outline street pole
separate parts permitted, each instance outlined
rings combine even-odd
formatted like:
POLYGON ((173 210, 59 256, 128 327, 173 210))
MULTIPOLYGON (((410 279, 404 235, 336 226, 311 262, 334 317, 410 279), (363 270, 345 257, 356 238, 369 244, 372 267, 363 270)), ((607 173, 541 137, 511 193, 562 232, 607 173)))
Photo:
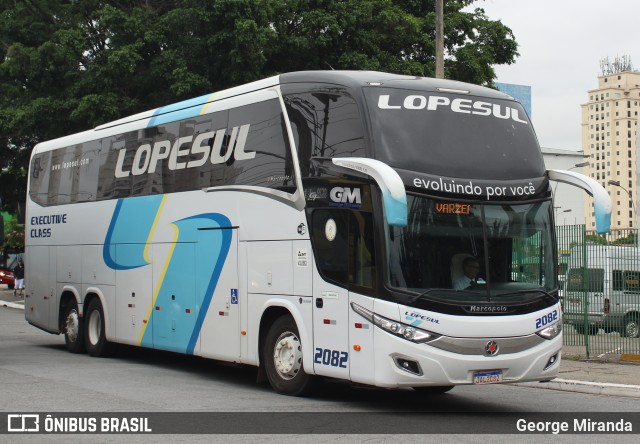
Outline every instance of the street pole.
POLYGON ((443 30, 444 26, 443 11, 443 4, 444 0, 436 0, 436 78, 444 78, 444 45, 443 30))

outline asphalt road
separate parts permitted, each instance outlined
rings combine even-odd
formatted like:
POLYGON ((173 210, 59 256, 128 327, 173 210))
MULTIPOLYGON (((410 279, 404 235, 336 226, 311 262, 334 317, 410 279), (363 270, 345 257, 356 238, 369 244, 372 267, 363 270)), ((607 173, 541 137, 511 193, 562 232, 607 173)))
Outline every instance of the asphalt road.
MULTIPOLYGON (((362 442, 369 432, 384 433, 385 426, 402 433, 429 433, 429 426, 436 432, 453 431, 464 434, 457 442, 473 442, 474 433, 515 433, 516 418, 529 418, 534 421, 578 418, 593 412, 610 412, 613 418, 631 420, 640 432, 640 400, 621 397, 599 396, 503 385, 459 387, 444 395, 424 396, 411 390, 395 391, 352 386, 342 382, 325 382, 318 393, 309 398, 295 398, 275 394, 268 385, 255 383, 256 369, 233 367, 198 358, 121 346, 114 357, 104 359, 67 353, 62 336, 51 335, 26 324, 23 310, 0 308, 0 397, 5 413, 38 412, 136 412, 142 415, 151 412, 175 412, 177 422, 193 416, 215 424, 225 433, 276 433, 280 430, 295 435, 309 433, 334 433, 350 442, 362 442)), ((258 435, 245 435, 239 442, 254 442, 258 435)), ((615 443, 625 441, 630 435, 612 435, 615 443)), ((521 435, 525 442, 539 442, 534 435, 521 435)), ((100 435, 100 442, 119 438, 113 435, 100 435)), ((171 433, 171 424, 159 424, 160 428, 171 433)), ((172 435, 172 441, 181 440, 186 435, 172 435)), ((185 431, 181 425, 174 424, 177 431, 185 431)), ((443 435, 442 441, 447 442, 452 435, 443 435)), ((47 436, 54 441, 63 435, 47 436)), ((196 440, 205 435, 190 435, 196 440)))

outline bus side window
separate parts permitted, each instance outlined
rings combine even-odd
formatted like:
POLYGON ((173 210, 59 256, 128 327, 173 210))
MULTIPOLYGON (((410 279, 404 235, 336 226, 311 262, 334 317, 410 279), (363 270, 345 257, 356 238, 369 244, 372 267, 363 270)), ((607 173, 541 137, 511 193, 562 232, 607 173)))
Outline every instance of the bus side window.
POLYGON ((240 147, 236 144, 228 149, 234 149, 234 154, 229 157, 225 171, 225 183, 230 184, 257 186, 279 189, 291 193, 295 192, 295 180, 289 140, 286 134, 282 110, 278 100, 273 99, 231 109, 229 113, 228 134, 232 134, 234 130, 249 125, 245 145, 240 147), (240 149, 244 150, 243 159, 239 161, 235 161, 239 154, 240 149))
POLYGON ((350 240, 352 257, 350 259, 350 283, 356 286, 361 287, 374 288, 376 283, 376 276, 375 255, 373 234, 374 232, 372 214, 367 212, 352 212, 350 220, 350 240))
POLYGON ((325 279, 332 281, 339 285, 343 286, 347 285, 348 267, 348 211, 342 210, 330 210, 318 209, 313 212, 312 220, 313 222, 311 234, 313 241, 313 248, 318 269, 325 279))
POLYGON ((369 288, 374 288, 376 283, 375 252, 373 238, 373 219, 371 213, 346 210, 342 209, 317 209, 313 211, 311 233, 316 263, 319 270, 324 278, 339 285, 369 288))
POLYGON ((302 178, 312 175, 311 166, 311 157, 358 157, 365 156, 365 147, 364 132, 359 110, 355 101, 342 87, 319 87, 315 85, 283 85, 283 92, 288 116, 292 125, 293 135, 297 146, 302 178))

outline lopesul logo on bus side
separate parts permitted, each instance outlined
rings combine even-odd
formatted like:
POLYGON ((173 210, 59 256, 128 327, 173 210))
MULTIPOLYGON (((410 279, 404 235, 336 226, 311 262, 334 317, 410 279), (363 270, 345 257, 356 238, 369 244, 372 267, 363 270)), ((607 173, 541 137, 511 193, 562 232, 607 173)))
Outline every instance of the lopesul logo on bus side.
POLYGON ((519 110, 514 108, 482 101, 475 101, 470 99, 458 98, 452 100, 448 97, 438 96, 409 95, 402 100, 393 100, 390 95, 379 95, 378 108, 389 110, 396 109, 419 110, 437 111, 439 107, 446 107, 452 112, 482 116, 491 116, 501 119, 510 119, 518 123, 528 124, 527 120, 522 120, 519 115, 519 110))
POLYGON ((124 178, 130 175, 136 176, 155 172, 159 161, 168 160, 167 166, 171 170, 177 170, 202 166, 208 161, 212 164, 221 164, 227 162, 233 154, 235 160, 254 159, 256 152, 245 152, 245 146, 250 124, 246 124, 239 127, 233 127, 229 136, 226 128, 203 133, 193 136, 178 137, 172 144, 170 140, 161 140, 151 144, 142 144, 136 150, 130 169, 125 169, 125 159, 127 150, 123 147, 119 152, 115 172, 115 178, 124 178), (228 138, 226 151, 222 151, 223 141, 228 138), (182 159, 195 155, 200 157, 186 161, 182 159))

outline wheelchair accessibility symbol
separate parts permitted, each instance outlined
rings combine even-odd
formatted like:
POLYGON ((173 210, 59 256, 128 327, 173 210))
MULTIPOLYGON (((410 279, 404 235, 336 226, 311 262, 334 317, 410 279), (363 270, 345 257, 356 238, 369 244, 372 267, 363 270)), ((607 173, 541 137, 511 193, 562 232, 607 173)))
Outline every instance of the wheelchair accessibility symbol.
POLYGON ((230 301, 231 299, 231 304, 238 304, 238 289, 231 289, 231 296, 230 301))

